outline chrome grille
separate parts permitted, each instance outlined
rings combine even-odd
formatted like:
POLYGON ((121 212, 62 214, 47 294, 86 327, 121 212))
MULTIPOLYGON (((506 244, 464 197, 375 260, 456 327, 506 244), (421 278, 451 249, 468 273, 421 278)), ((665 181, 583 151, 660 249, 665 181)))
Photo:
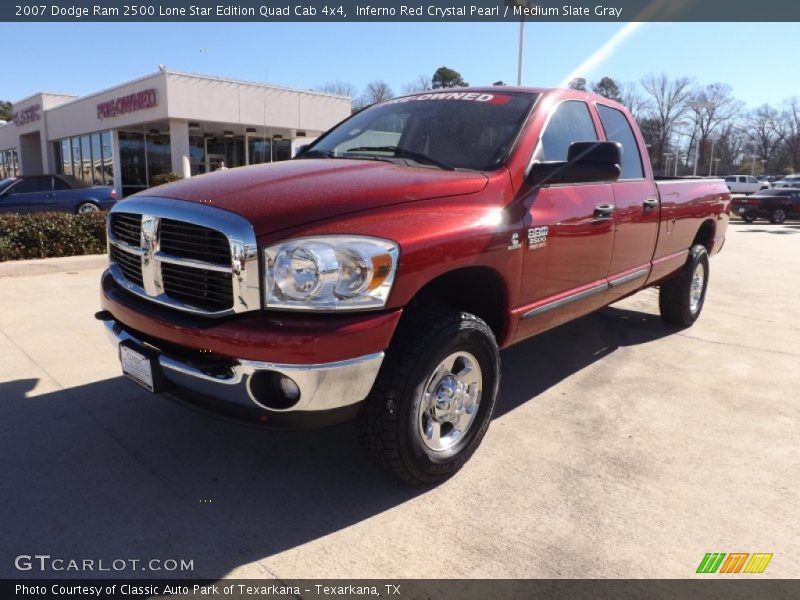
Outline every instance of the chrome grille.
POLYGON ((110 251, 110 261, 118 265, 125 277, 132 282, 143 287, 141 260, 140 256, 127 252, 115 246, 111 246, 110 251))
POLYGON ((162 252, 175 256, 225 265, 230 265, 230 245, 225 235, 213 229, 171 219, 161 219, 160 226, 160 248, 162 252))
POLYGON ((138 197, 125 200, 111 211, 108 224, 110 272, 117 282, 130 291, 155 302, 188 312, 217 316, 258 309, 261 302, 257 248, 252 227, 246 220, 232 213, 197 203, 157 198, 138 197))
POLYGON ((111 231, 114 237, 119 240, 138 247, 140 243, 141 227, 141 215, 120 212, 112 214, 109 221, 111 231))
POLYGON ((233 301, 231 277, 230 273, 219 272, 182 266, 175 264, 163 263, 161 269, 164 291, 171 297, 189 304, 212 310, 223 310, 232 306, 233 301))

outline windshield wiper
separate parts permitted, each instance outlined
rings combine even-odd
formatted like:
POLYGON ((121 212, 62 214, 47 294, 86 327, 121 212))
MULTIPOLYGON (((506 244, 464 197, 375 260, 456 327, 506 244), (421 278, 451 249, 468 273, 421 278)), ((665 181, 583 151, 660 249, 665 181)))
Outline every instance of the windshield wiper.
POLYGON ((391 145, 389 146, 365 146, 346 149, 346 152, 393 152, 395 157, 402 158, 408 158, 423 164, 429 164, 450 171, 456 171, 455 167, 428 155, 408 149, 391 145))
POLYGON ((329 150, 322 150, 312 149, 301 153, 294 157, 297 158, 335 158, 334 152, 329 150))

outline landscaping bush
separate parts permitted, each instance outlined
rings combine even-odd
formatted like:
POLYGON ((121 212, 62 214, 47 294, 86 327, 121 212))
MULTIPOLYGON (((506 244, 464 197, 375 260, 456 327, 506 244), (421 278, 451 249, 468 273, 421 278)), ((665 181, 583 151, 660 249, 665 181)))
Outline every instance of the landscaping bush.
POLYGON ((173 172, 168 172, 155 175, 152 177, 151 182, 152 186, 156 186, 176 181, 182 179, 180 176, 173 172))
POLYGON ((0 214, 0 261, 106 253, 106 212, 78 215, 61 213, 0 214))

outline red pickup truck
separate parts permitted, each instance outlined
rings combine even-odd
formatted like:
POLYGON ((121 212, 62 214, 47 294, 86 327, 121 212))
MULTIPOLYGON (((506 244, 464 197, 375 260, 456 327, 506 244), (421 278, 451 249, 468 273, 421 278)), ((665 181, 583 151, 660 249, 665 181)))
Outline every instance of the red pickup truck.
POLYGON ((709 257, 721 249, 729 219, 730 194, 720 179, 655 181, 638 125, 623 106, 602 97, 573 90, 493 87, 431 91, 378 103, 341 122, 290 161, 235 169, 188 179, 146 191, 118 203, 108 215, 109 266, 102 278, 102 311, 98 314, 119 350, 124 374, 154 392, 163 392, 194 405, 273 427, 319 426, 353 418, 367 453, 412 484, 431 484, 454 474, 476 450, 492 419, 500 377, 499 350, 651 286, 660 286, 660 312, 667 323, 689 327, 702 311, 709 274, 709 257))

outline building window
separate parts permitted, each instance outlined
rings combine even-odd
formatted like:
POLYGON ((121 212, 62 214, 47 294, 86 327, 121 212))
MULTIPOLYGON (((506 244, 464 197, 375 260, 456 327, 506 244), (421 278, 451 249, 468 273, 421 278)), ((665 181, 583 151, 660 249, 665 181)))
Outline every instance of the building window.
POLYGON ((123 197, 142 191, 153 185, 153 179, 156 175, 171 172, 171 153, 170 138, 168 134, 125 132, 119 132, 120 159, 119 164, 122 183, 122 193, 123 197))
POLYGON ((53 142, 56 168, 56 172, 63 175, 74 177, 92 185, 102 185, 113 186, 113 175, 114 167, 110 131, 102 131, 78 137, 67 138, 53 142))
POLYGON ((0 179, 2 179, 19 176, 19 164, 17 150, 15 149, 6 150, 0 151, 0 179))

